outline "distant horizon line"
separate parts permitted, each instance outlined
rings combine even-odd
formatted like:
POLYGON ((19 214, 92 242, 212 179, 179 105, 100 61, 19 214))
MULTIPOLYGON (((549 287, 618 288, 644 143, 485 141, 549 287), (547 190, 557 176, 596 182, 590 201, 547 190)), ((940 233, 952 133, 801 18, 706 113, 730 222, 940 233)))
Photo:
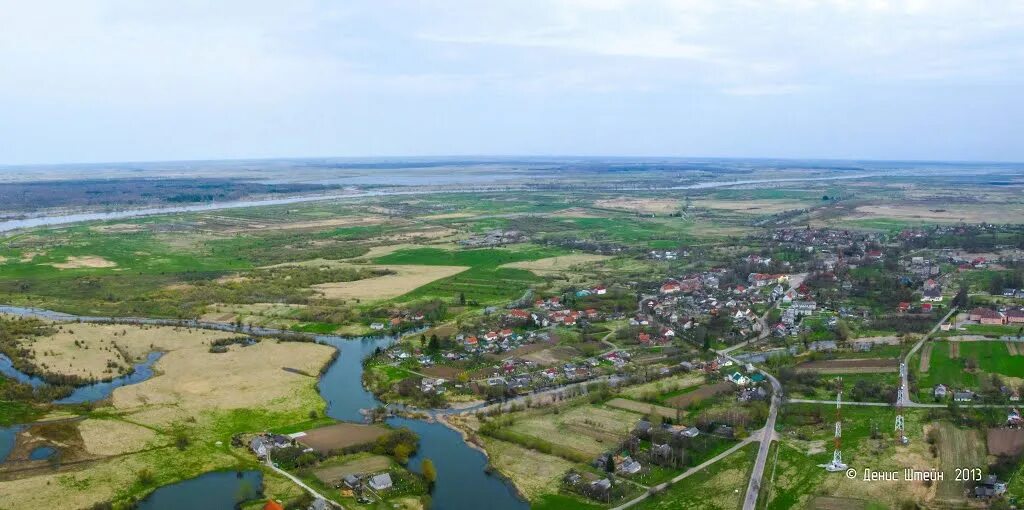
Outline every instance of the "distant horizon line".
POLYGON ((400 162, 405 161, 445 161, 496 162, 522 160, 550 160, 554 162, 570 160, 587 160, 600 161, 604 160, 645 161, 670 160, 687 161, 805 161, 883 163, 923 163, 1024 165, 1024 161, 1005 160, 935 159, 893 159, 822 157, 727 156, 592 155, 552 154, 455 154, 451 155, 357 156, 297 156, 241 157, 194 159, 163 159, 141 160, 15 163, 0 163, 0 171, 8 169, 112 165, 145 165, 168 164, 294 161, 330 160, 359 162, 384 161, 400 162))

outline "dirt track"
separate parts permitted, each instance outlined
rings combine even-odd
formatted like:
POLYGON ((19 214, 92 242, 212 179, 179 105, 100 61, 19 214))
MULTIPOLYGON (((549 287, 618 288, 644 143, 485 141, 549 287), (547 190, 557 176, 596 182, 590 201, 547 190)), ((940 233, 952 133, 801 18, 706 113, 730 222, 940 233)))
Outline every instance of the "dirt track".
POLYGON ((898 372, 899 361, 895 359, 839 359, 831 360, 813 361, 801 364, 796 367, 797 371, 802 372, 831 373, 879 373, 898 372))
POLYGON ((928 343, 923 348, 921 357, 920 361, 919 370, 922 373, 927 373, 930 365, 930 359, 934 344, 928 343))

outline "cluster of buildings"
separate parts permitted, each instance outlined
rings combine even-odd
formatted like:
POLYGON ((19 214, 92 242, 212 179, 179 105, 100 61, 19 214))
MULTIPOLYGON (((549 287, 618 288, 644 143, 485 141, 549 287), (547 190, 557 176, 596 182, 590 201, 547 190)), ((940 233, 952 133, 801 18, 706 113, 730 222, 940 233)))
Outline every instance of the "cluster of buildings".
POLYGON ((500 246, 522 242, 526 241, 526 237, 522 232, 514 230, 506 230, 496 229, 478 235, 474 235, 459 241, 459 244, 465 247, 476 248, 483 247, 500 246))
POLYGON ((1005 308, 1001 310, 997 310, 989 308, 978 307, 969 311, 967 316, 968 320, 976 322, 979 324, 990 325, 1019 324, 1024 325, 1024 309, 1020 308, 1005 308))

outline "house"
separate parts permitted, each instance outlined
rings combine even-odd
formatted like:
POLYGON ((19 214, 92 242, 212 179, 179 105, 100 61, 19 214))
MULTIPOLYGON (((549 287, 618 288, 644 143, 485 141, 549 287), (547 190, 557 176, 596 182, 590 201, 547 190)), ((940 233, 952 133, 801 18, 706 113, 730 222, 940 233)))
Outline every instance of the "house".
POLYGON ((751 381, 745 376, 738 371, 727 377, 727 380, 739 386, 746 386, 751 381))
POLYGON ((667 282, 660 287, 661 294, 669 294, 679 292, 681 289, 681 285, 677 282, 667 282))
POLYGON ((344 484, 350 488, 354 489, 361 484, 360 478, 354 474, 349 474, 344 476, 342 480, 344 484))
POLYGON ((808 315, 813 314, 816 309, 817 305, 815 301, 793 301, 791 306, 789 309, 794 311, 794 313, 802 315, 808 315))
POLYGON ((377 331, 385 329, 386 325, 382 323, 376 322, 370 324, 370 328, 377 331))
POLYGON ((380 474, 375 475, 370 479, 369 486, 373 489, 377 491, 386 490, 392 488, 393 484, 389 473, 385 472, 380 474))
POLYGON ((943 300, 942 291, 940 287, 933 287, 935 288, 925 289, 922 292, 922 296, 921 301, 941 302, 943 300))
POLYGON ((263 510, 284 510, 284 507, 278 502, 274 500, 268 500, 263 507, 263 510))
POLYGON ((607 288, 604 286, 598 286, 593 289, 594 294, 599 295, 605 295, 607 292, 607 288))
POLYGON ((902 313, 904 313, 908 311, 910 306, 910 302, 900 302, 898 306, 898 311, 902 313))
POLYGON ((979 307, 974 309, 969 312, 969 320, 976 321, 981 324, 994 325, 1000 325, 1005 323, 1006 319, 1002 314, 994 310, 979 307))
POLYGON ((933 390, 933 394, 936 399, 942 399, 946 398, 948 392, 948 388, 941 384, 937 384, 933 390))
POLYGON ((271 449, 272 448, 272 444, 262 436, 251 439, 249 446, 251 451, 259 458, 265 458, 271 449))
POLYGON ((809 343, 809 350, 816 352, 835 352, 838 348, 836 341, 832 340, 823 340, 809 343))
POLYGON ((612 486, 611 481, 607 478, 602 478, 604 479, 597 480, 590 483, 590 487, 594 495, 600 498, 605 498, 610 491, 612 486))
POLYGON ((477 337, 473 336, 469 336, 464 340, 464 344, 468 347, 474 347, 478 344, 478 340, 477 337))
POLYGON ((651 431, 652 425, 649 421, 643 420, 639 420, 633 430, 633 434, 638 437, 643 438, 647 438, 651 431))
POLYGON ((1016 309, 1010 309, 1005 312, 1004 315, 1008 323, 1024 323, 1024 310, 1016 309))
POLYGON ((988 475, 983 482, 975 487, 975 497, 981 499, 990 499, 1000 496, 1006 492, 1006 483, 998 481, 997 477, 994 475, 988 475))
POLYGON ((639 333, 638 336, 638 341, 645 344, 649 344, 651 340, 651 336, 647 333, 639 333))
POLYGON ((642 470, 642 465, 637 461, 627 456, 621 462, 617 464, 616 471, 622 474, 636 474, 642 470))
POLYGON ((959 402, 972 402, 975 396, 974 392, 969 390, 965 390, 961 391, 954 391, 954 401, 959 402))
POLYGON ((927 313, 932 311, 933 309, 933 304, 931 303, 922 303, 921 308, 922 312, 923 312, 927 313))
POLYGON ((313 502, 308 508, 308 510, 328 510, 333 507, 325 500, 321 498, 316 498, 313 502))
POLYGON ((659 459, 663 460, 667 460, 671 458, 672 454, 672 449, 670 445, 666 444, 654 444, 651 448, 650 453, 653 457, 659 459))

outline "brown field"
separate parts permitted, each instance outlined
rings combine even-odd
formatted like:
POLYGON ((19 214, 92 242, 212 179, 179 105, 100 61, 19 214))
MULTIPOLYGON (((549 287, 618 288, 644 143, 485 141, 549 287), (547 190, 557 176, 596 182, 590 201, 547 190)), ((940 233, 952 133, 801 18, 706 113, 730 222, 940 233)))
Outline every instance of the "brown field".
POLYGON ((360 265, 355 267, 370 269, 390 269, 394 274, 348 282, 340 282, 319 284, 312 287, 325 298, 345 300, 353 299, 368 300, 377 300, 393 298, 407 293, 436 280, 452 276, 468 269, 464 266, 402 265, 360 265))
POLYGON ((368 443, 374 441, 379 437, 388 434, 389 430, 380 426, 349 423, 340 423, 306 431, 303 436, 296 439, 299 443, 315 449, 324 454, 350 446, 368 443))
POLYGON ((201 344, 175 348, 164 354, 154 367, 159 375, 141 383, 120 387, 113 392, 112 403, 117 410, 134 410, 133 421, 149 425, 158 426, 213 410, 256 409, 272 406, 275 411, 282 412, 306 409, 319 404, 296 396, 314 385, 316 379, 283 369, 288 368, 315 375, 330 358, 334 349, 328 346, 311 343, 281 343, 269 339, 248 347, 233 346, 227 353, 208 353, 208 347, 201 344))
MULTIPOLYGON (((986 465, 986 458, 984 445, 977 430, 961 429, 947 421, 932 425, 937 427, 938 433, 937 447, 942 471, 953 473, 956 467, 981 467, 986 465)), ((964 482, 956 481, 955 476, 947 476, 941 481, 937 482, 936 498, 949 504, 965 503, 964 493, 966 486, 964 482)))
POLYGON ((930 360, 933 348, 933 344, 929 342, 923 347, 919 367, 919 371, 923 373, 927 373, 930 365, 930 360))
POLYGON ((34 338, 28 346, 33 363, 48 372, 55 374, 102 378, 115 376, 127 370, 132 364, 141 361, 152 350, 171 350, 183 348, 199 348, 204 350, 211 340, 230 337, 231 333, 168 327, 88 324, 54 324, 58 331, 52 336, 34 338), (107 371, 108 362, 118 363, 122 370, 116 373, 107 371))
POLYGON ((157 436, 153 430, 123 421, 103 419, 87 419, 79 423, 78 428, 84 442, 85 450, 90 454, 106 456, 122 454, 141 450, 154 441, 157 436))
POLYGON ((356 459, 336 465, 331 465, 318 468, 313 471, 314 475, 320 480, 326 484, 330 485, 334 483, 348 475, 355 475, 377 473, 388 469, 391 465, 391 461, 388 457, 379 455, 373 455, 356 459))
POLYGON ((1017 456, 1024 452, 1024 430, 1016 429, 994 428, 987 431, 987 446, 988 454, 999 456, 1005 455, 1010 456, 1017 456))
POLYGON ((641 198, 619 197, 612 199, 606 199, 596 200, 593 204, 597 207, 625 210, 644 213, 661 214, 667 214, 675 212, 680 209, 682 204, 678 199, 656 198, 641 198))
POLYGON ((845 373, 879 373, 898 372, 899 361, 895 359, 838 359, 836 360, 830 360, 814 361, 802 363, 796 367, 796 371, 808 372, 840 374, 845 373))
POLYGON ((655 413, 669 419, 676 419, 678 415, 678 409, 666 407, 658 405, 621 398, 616 398, 607 402, 607 406, 643 414, 648 414, 655 413))
POLYGON ((117 267, 116 263, 102 257, 96 256, 69 256, 64 263, 53 263, 49 265, 62 270, 67 269, 104 268, 117 267))
POLYGON ((287 230, 318 229, 334 227, 344 227, 374 225, 386 222, 387 218, 379 216, 365 216, 343 217, 327 219, 277 223, 246 220, 238 218, 215 216, 209 216, 210 219, 223 220, 230 224, 222 228, 214 229, 219 233, 233 234, 256 230, 264 231, 271 230, 287 230))
POLYGON ((454 367, 438 365, 420 368, 419 372, 431 377, 438 378, 442 378, 448 380, 454 380, 463 370, 454 367))
POLYGON ((726 210, 739 213, 750 214, 774 214, 786 211, 805 208, 809 206, 809 203, 790 199, 765 199, 743 200, 705 199, 692 200, 692 206, 702 208, 726 210))
POLYGON ((556 347, 544 349, 524 355, 523 358, 527 360, 532 361, 541 365, 547 365, 556 364, 566 360, 571 359, 579 355, 579 352, 570 347, 560 346, 562 347, 556 347))
POLYGON ((996 222, 1001 223, 1015 223, 1024 221, 1024 208, 1019 204, 1002 204, 998 207, 980 205, 952 204, 944 202, 919 202, 915 203, 874 205, 859 206, 854 210, 867 218, 890 218, 904 220, 916 220, 924 222, 947 223, 957 223, 961 222, 972 223, 996 222))
POLYGON ((734 385, 723 381, 709 386, 705 386, 693 391, 671 398, 666 402, 674 407, 679 408, 684 408, 692 403, 700 401, 714 396, 732 391, 734 385))
POLYGON ((596 211, 594 211, 580 207, 575 207, 571 208, 565 209, 549 214, 553 217, 568 218, 593 218, 606 217, 596 211))
POLYGON ((508 268, 525 269, 541 276, 548 274, 564 272, 581 265, 606 260, 612 257, 607 256, 588 254, 572 254, 529 261, 525 261, 506 264, 499 267, 508 268))
POLYGON ((955 341, 951 341, 949 344, 949 359, 959 359, 959 343, 955 341))
POLYGON ((1008 352, 1010 356, 1018 356, 1022 354, 1019 352, 1018 347, 1019 344, 1015 342, 1005 342, 1006 347, 1008 352))

